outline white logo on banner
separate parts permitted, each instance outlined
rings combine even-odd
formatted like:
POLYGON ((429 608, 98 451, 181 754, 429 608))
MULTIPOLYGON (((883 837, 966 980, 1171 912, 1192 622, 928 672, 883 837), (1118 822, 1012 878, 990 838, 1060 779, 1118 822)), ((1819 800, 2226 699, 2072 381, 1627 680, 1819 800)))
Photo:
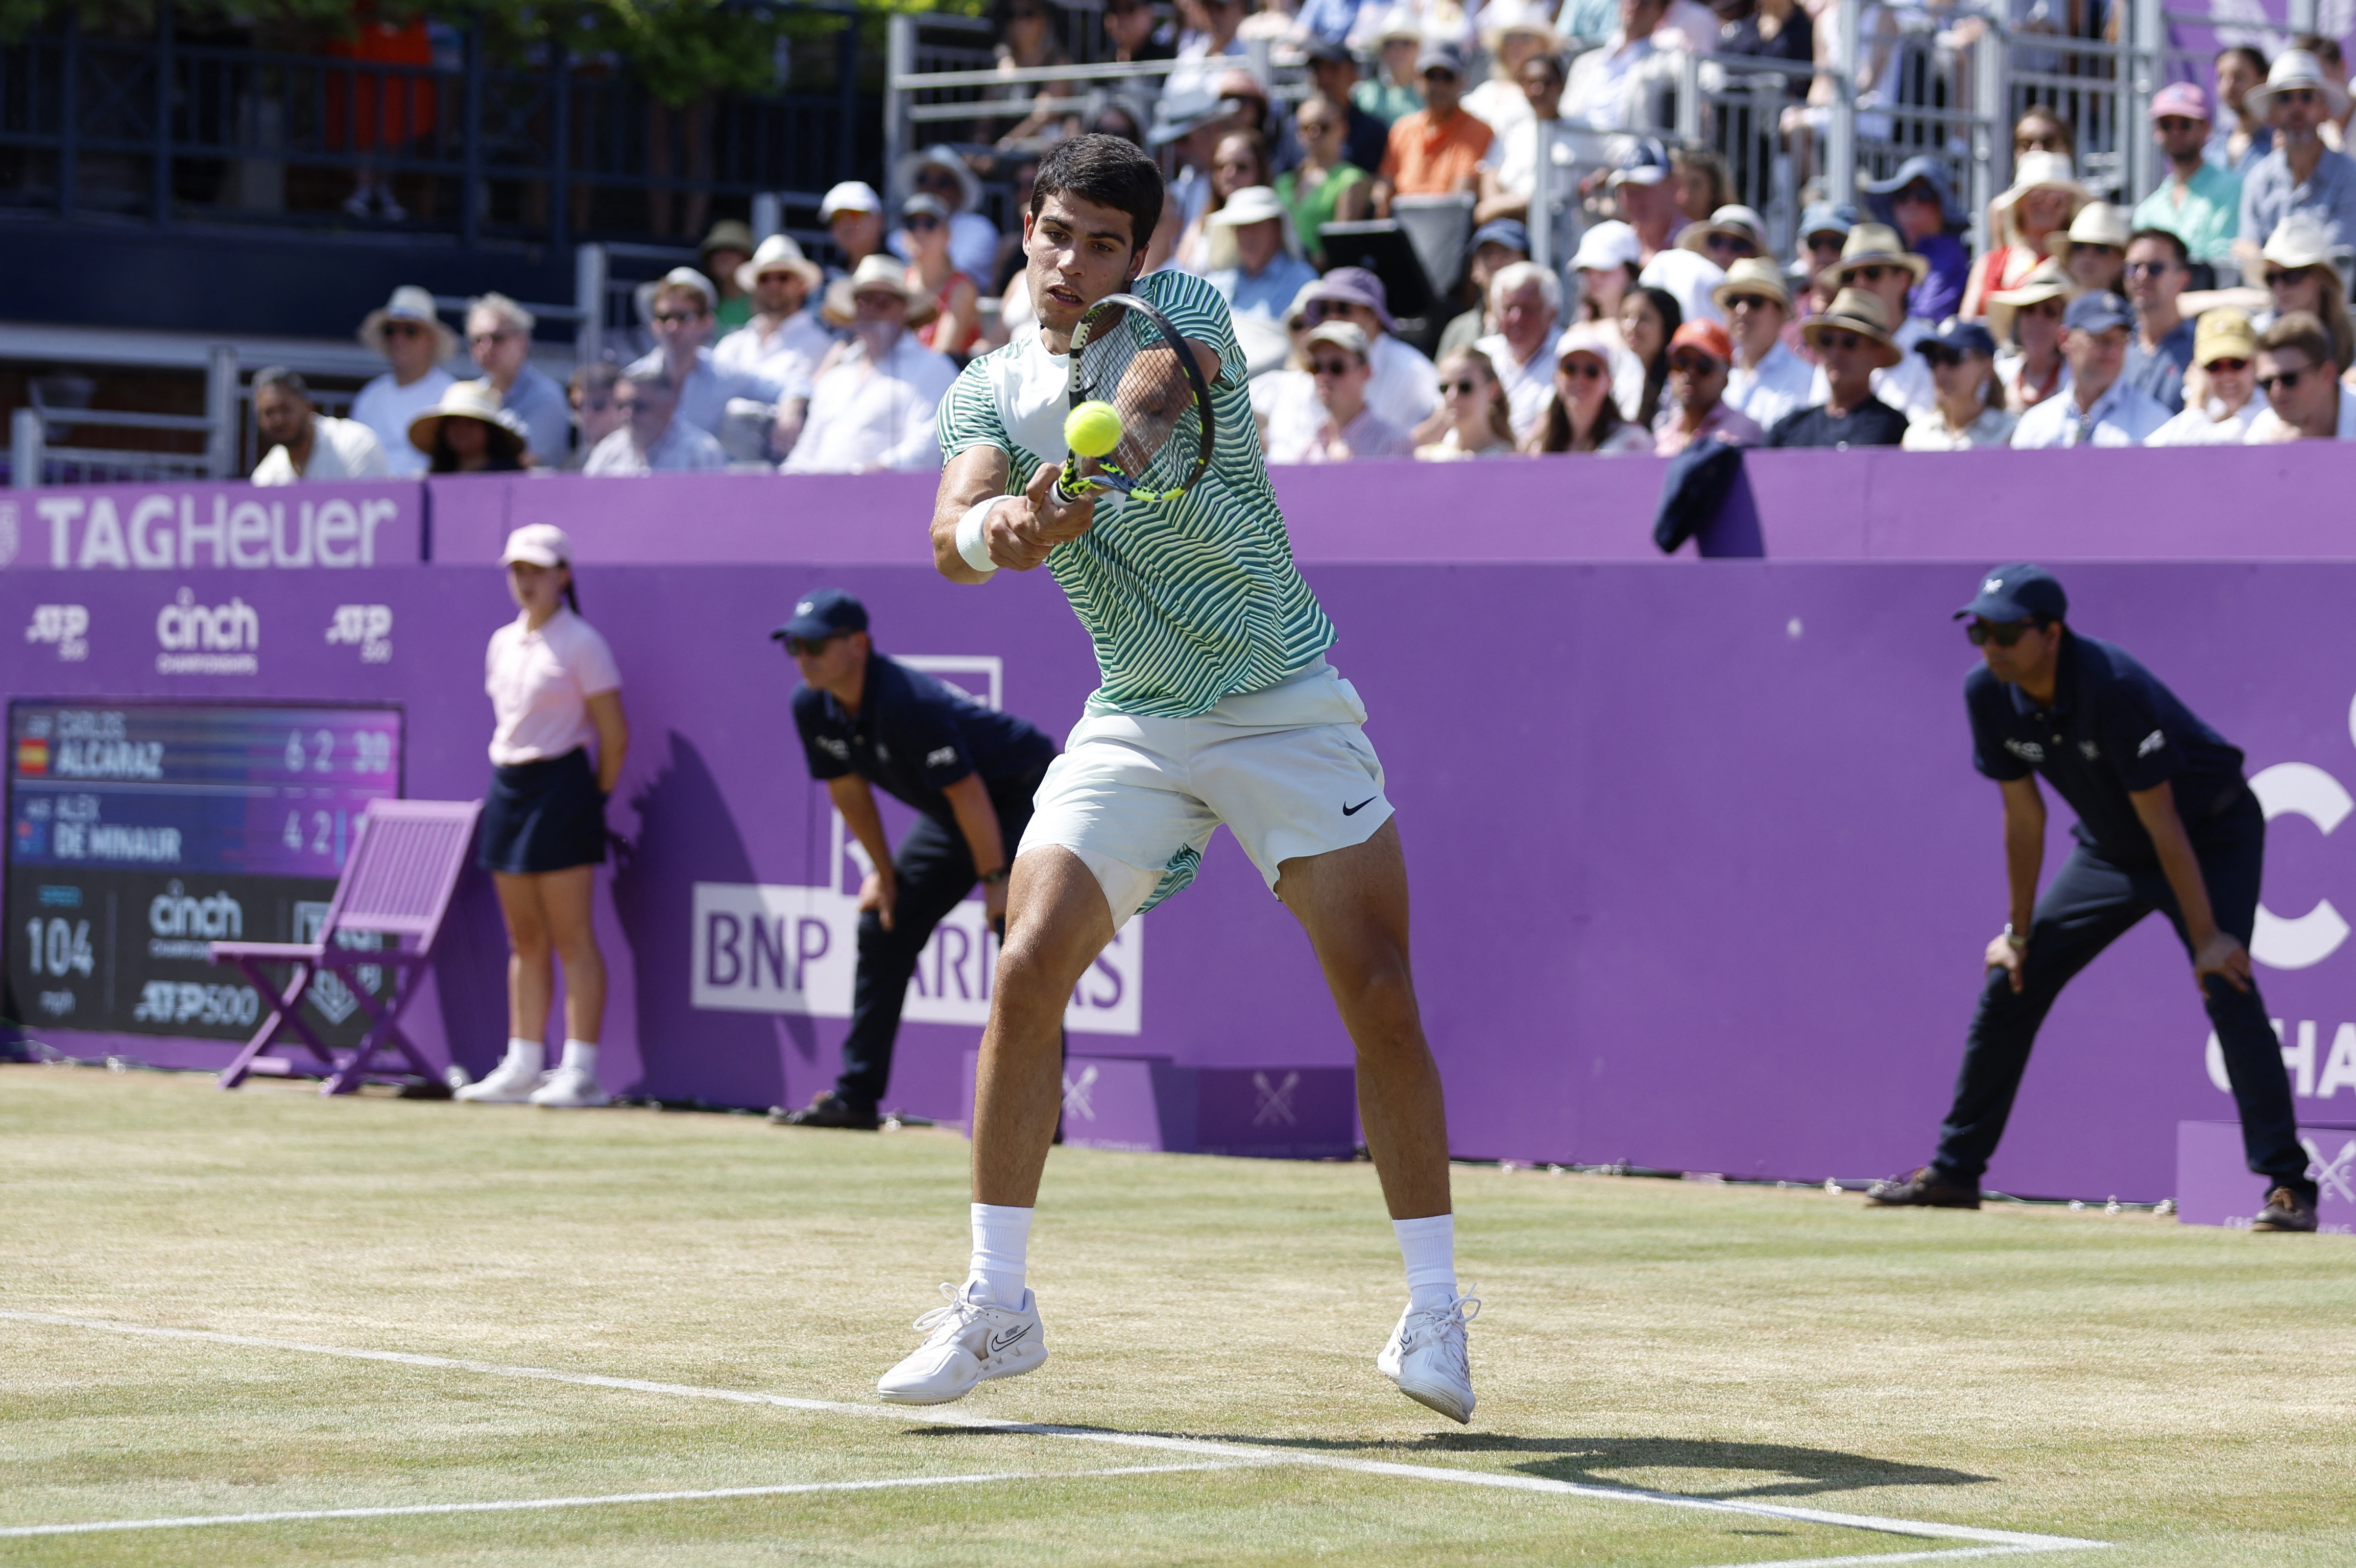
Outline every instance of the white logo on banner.
POLYGON ((156 615, 155 627, 159 648, 155 669, 163 674, 256 675, 260 629, 258 611, 235 595, 227 604, 209 607, 196 604, 192 590, 184 587, 156 615))
MULTIPOLYGON (((50 568, 60 570, 183 570, 200 567, 255 570, 352 569, 378 565, 377 534, 380 526, 400 517, 400 503, 391 498, 334 498, 319 501, 287 496, 241 497, 226 492, 201 498, 193 492, 148 491, 128 495, 62 495, 43 496, 33 503, 34 512, 48 528, 50 568)), ((13 502, 6 512, 10 541, 16 533, 13 502)), ((14 554, 13 541, 0 565, 14 554)))
POLYGON ((381 604, 347 604, 337 605, 325 635, 327 644, 359 646, 363 663, 389 663, 393 649, 389 638, 394 620, 391 606, 381 604))
POLYGON ((80 662, 87 659, 90 648, 86 636, 91 621, 86 606, 76 604, 37 604, 26 633, 27 642, 56 646, 60 662, 80 662))
POLYGON ((1288 1072, 1280 1084, 1271 1085, 1267 1072, 1256 1071, 1252 1076, 1256 1097, 1256 1107, 1252 1125, 1266 1126, 1280 1124, 1289 1126, 1298 1125, 1291 1103, 1292 1095, 1300 1083, 1301 1074, 1296 1071, 1288 1072))
POLYGON ((1096 1119, 1092 1104, 1092 1089, 1099 1076, 1099 1068, 1093 1062, 1083 1067, 1080 1077, 1076 1081, 1066 1073, 1062 1076, 1064 1114, 1084 1120, 1092 1121, 1096 1119))
POLYGON ((2351 1167, 2356 1167, 2356 1140, 2346 1141, 2336 1158, 2327 1159, 2320 1147, 2313 1139, 2302 1137, 2299 1141, 2312 1161, 2306 1174, 2317 1182, 2323 1195, 2338 1194, 2344 1200, 2356 1204, 2356 1187, 2351 1187, 2351 1167))

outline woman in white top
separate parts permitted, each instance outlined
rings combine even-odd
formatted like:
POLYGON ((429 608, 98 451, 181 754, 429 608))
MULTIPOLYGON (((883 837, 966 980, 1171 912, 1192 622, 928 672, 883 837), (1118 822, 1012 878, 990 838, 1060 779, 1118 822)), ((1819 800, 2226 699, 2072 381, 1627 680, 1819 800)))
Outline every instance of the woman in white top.
POLYGON ((1914 416, 1901 441, 1904 450, 1947 452, 2008 446, 2018 417, 2006 411, 2006 390, 1994 368, 1996 346, 1992 334, 1981 325, 1951 318, 1939 331, 1918 341, 1916 349, 1929 363, 1937 397, 1932 407, 1914 416))
POLYGON ((629 741, 616 666, 605 640, 580 616, 569 563, 570 540, 553 525, 535 524, 513 531, 502 557, 520 614, 494 633, 486 656, 486 682, 497 720, 489 750, 495 772, 482 822, 480 862, 493 876, 512 949, 509 975, 510 1035, 505 1059, 486 1079, 457 1091, 459 1099, 570 1108, 609 1104, 594 1072, 605 995, 605 972, 592 922, 593 880, 606 852, 604 803, 619 777, 629 741), (543 1074, 544 1038, 553 985, 552 956, 562 960, 566 982, 567 1036, 560 1067, 543 1074))
POLYGON ((2249 317, 2238 309, 2213 306, 2199 318, 2193 360, 2202 379, 2201 387, 2188 389, 2187 407, 2145 440, 2147 446, 2178 446, 2243 443, 2253 421, 2268 407, 2265 397, 2256 389, 2254 362, 2258 336, 2249 317))
POLYGON ((1516 453, 1517 449, 1511 427, 1507 398, 1488 355, 1476 348, 1463 348, 1443 358, 1440 367, 1442 403, 1451 422, 1437 441, 1416 448, 1415 457, 1428 461, 1444 461, 1516 453))

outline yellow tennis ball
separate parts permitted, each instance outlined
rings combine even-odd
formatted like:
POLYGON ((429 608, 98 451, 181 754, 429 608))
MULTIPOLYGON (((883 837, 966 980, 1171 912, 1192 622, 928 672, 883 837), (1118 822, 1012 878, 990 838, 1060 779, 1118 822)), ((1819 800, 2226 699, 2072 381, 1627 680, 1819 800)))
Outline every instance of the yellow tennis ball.
POLYGON ((1101 458, 1113 451, 1122 438, 1123 427, 1118 411, 1108 403, 1098 400, 1080 403, 1072 410, 1065 423, 1064 431, 1070 451, 1081 456, 1101 458))

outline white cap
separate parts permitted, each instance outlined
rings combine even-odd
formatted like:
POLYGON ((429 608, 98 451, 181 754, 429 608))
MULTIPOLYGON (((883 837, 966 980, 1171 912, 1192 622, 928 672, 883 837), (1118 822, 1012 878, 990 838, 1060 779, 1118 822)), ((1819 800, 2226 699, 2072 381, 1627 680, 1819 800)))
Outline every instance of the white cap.
POLYGON ((1244 226, 1258 222, 1286 218, 1288 211, 1275 191, 1269 186, 1253 186, 1240 188, 1228 197, 1224 206, 1206 219, 1207 225, 1224 227, 1244 226))
POLYGON ((1608 220, 1587 229, 1571 263, 1574 269, 1593 270, 1609 270, 1639 261, 1641 249, 1637 234, 1631 225, 1616 220, 1608 220))
POLYGON ((829 189, 820 205, 819 217, 821 223, 830 223, 838 213, 846 211, 881 213, 884 209, 883 202, 873 188, 862 181, 844 181, 829 189))
POLYGON ((520 562, 548 568, 568 565, 572 552, 569 538, 560 528, 552 524, 530 524, 515 529, 509 537, 501 559, 502 566, 520 562))

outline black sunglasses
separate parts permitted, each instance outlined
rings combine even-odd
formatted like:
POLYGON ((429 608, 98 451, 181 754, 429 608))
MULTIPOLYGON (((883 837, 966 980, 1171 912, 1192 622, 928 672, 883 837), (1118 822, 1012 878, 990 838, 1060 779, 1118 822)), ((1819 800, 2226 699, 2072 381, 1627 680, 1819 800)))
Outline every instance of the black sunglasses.
POLYGON ((1462 379, 1454 381, 1442 383, 1441 389, 1443 393, 1451 395, 1468 395, 1479 389, 1479 383, 1470 379, 1462 379))
POLYGON ((2220 357, 2210 360, 2201 368, 2211 372, 2222 371, 2228 373, 2238 373, 2248 368, 2250 364, 2248 359, 2240 357, 2220 357))
POLYGON ((798 636, 788 636, 784 639, 788 652, 795 656, 816 656, 823 653, 831 643, 849 634, 837 631, 820 638, 814 639, 798 636))
POLYGON ((921 214, 906 218, 905 226, 910 232, 929 232, 941 227, 941 221, 937 217, 927 214, 921 214))
POLYGON ((701 319, 703 314, 700 311, 695 312, 659 311, 654 314, 654 321, 660 325, 676 325, 692 322, 701 319))
POLYGON ((2031 623, 2028 621, 1999 623, 1976 620, 1966 628, 1966 635, 1973 645, 1981 646, 1992 643, 2000 647, 2010 647, 2016 645, 2030 628, 2031 623))
POLYGON ((2265 284, 2269 289, 2305 280, 2312 272, 2312 268, 2302 267, 2288 269, 2268 269, 2263 277, 2265 284))
POLYGON ((1934 368, 1943 368, 1954 367, 1961 362, 1962 355, 1958 351, 1942 347, 1925 346, 1919 348, 1918 352, 1934 368))
POLYGON ((2312 367, 2280 371, 2269 376, 2257 377, 2257 385, 2270 395, 2278 389, 2286 390, 2295 389, 2312 367))
POLYGON ((1313 375, 1320 376, 1344 377, 1352 373, 1356 368, 1356 364, 1351 360, 1320 358, 1312 362, 1311 369, 1313 375))
POLYGON ((2133 277, 2158 277, 2167 275, 2176 268, 2173 261, 2160 260, 2128 263, 2125 270, 2126 275, 2133 277))
POLYGON ((1703 356, 1681 355, 1671 357, 1670 369, 1674 372, 1697 377, 1703 377, 1721 371, 1724 368, 1716 359, 1703 356))

